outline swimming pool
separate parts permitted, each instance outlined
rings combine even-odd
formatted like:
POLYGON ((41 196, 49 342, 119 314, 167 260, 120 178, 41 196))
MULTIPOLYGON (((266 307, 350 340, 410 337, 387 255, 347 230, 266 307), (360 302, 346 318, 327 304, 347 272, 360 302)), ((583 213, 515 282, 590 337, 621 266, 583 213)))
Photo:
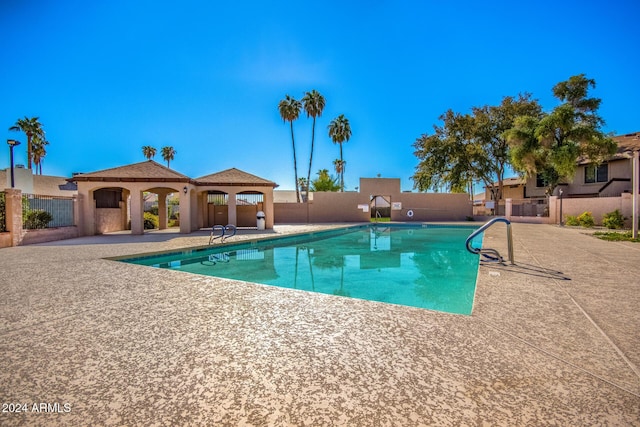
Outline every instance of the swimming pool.
MULTIPOLYGON (((430 309, 459 314, 471 314, 479 261, 479 256, 467 252, 464 240, 478 227, 433 225, 393 225, 368 225, 232 244, 227 244, 150 256, 138 256, 120 261, 199 274, 322 293, 430 309)), ((479 246, 483 236, 479 235, 472 245, 479 246)))

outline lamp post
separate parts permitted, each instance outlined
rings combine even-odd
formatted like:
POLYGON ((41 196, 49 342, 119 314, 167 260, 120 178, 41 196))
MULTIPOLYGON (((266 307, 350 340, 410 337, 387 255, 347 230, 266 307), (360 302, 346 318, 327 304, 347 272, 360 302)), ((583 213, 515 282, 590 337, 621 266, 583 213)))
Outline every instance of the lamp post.
POLYGON ((6 141, 10 148, 10 170, 11 184, 11 188, 15 188, 14 169, 14 147, 21 144, 20 143, 20 142, 15 140, 9 139, 6 141))

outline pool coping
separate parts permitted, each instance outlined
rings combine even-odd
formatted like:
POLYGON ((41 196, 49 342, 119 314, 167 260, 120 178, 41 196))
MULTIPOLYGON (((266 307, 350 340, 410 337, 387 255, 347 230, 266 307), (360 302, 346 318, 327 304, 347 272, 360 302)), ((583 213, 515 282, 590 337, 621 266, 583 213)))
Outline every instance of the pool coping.
MULTIPOLYGON (((408 307, 285 290, 221 279, 186 279, 178 273, 161 276, 144 267, 106 261, 109 256, 198 245, 209 240, 206 231, 187 236, 163 232, 135 236, 107 235, 0 250, 2 270, 0 289, 5 299, 0 306, 0 350, 6 366, 0 374, 0 396, 4 402, 71 403, 70 413, 0 414, 2 425, 244 424, 249 425, 463 425, 485 423, 507 425, 637 425, 640 418, 640 336, 640 274, 637 267, 640 245, 597 240, 582 230, 530 224, 513 224, 516 265, 480 265, 472 316, 461 316, 408 307)), ((507 250, 502 227, 486 230, 483 245, 507 250)), ((284 226, 277 233, 292 233, 309 226, 284 226)))

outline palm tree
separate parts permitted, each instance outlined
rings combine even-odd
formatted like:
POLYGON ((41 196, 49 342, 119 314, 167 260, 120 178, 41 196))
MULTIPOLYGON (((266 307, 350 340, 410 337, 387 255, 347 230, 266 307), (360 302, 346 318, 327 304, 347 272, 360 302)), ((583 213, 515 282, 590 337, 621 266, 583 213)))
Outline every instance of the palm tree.
POLYGON ((307 179, 307 182, 310 182, 314 146, 315 130, 316 118, 321 116, 325 106, 325 98, 318 92, 314 88, 311 92, 307 92, 302 99, 303 106, 308 118, 313 117, 312 133, 310 157, 307 179))
POLYGON ((340 176, 340 183, 341 191, 344 191, 344 166, 342 144, 350 139, 352 133, 349 121, 342 113, 338 117, 331 121, 328 127, 329 135, 334 143, 340 144, 340 158, 342 169, 340 176))
POLYGON ((38 136, 44 139, 44 131, 38 117, 27 118, 25 115, 24 119, 18 119, 15 124, 15 125, 9 128, 10 131, 21 131, 25 133, 27 137, 27 151, 28 167, 31 171, 32 167, 32 140, 34 136, 38 136))
POLYGON ((308 200, 308 187, 306 178, 301 177, 299 178, 298 179, 298 187, 300 190, 300 191, 305 193, 305 197, 303 197, 303 201, 306 200, 308 200))
POLYGON ((150 160, 155 156, 157 151, 154 147, 150 146, 146 145, 148 146, 143 146, 142 149, 143 155, 149 160, 150 160))
POLYGON ((33 162, 35 166, 36 172, 42 175, 42 162, 47 153, 45 147, 50 143, 39 135, 35 135, 32 139, 32 156, 33 162))
POLYGON ((280 115, 284 122, 289 121, 290 123, 293 153, 296 195, 297 202, 300 202, 300 193, 298 185, 297 165, 295 148, 295 144, 293 126, 293 121, 298 119, 302 104, 291 96, 286 95, 285 99, 280 101, 278 107, 280 115))
POLYGON ((335 170, 338 175, 338 176, 342 176, 343 173, 345 168, 346 162, 346 161, 339 159, 335 159, 333 162, 333 163, 335 170))
POLYGON ((177 152, 173 147, 169 146, 164 146, 166 147, 162 147, 161 151, 163 159, 168 162, 167 163, 167 167, 170 167, 170 161, 174 159, 175 155, 177 152))

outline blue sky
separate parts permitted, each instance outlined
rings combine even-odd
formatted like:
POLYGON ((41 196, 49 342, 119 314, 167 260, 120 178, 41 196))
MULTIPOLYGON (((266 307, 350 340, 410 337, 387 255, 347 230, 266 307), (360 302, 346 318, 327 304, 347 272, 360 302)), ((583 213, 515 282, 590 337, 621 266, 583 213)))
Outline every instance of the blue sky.
MULTIPOLYGON (((89 172, 145 160, 140 147, 171 145, 178 152, 170 167, 193 178, 232 167, 275 181, 282 189, 294 189, 292 152, 289 125, 282 122, 276 105, 287 93, 299 99, 312 88, 326 96, 326 111, 318 118, 312 176, 322 167, 331 170, 340 150, 329 139, 326 126, 341 113, 350 120, 353 136, 343 147, 346 164, 345 181, 348 191, 357 186, 359 177, 400 177, 403 191, 413 189, 412 175, 417 164, 412 145, 422 133, 430 133, 447 108, 466 114, 472 106, 497 105, 503 97, 529 91, 548 111, 558 104, 550 91, 555 84, 581 72, 598 82, 592 95, 602 99, 601 114, 607 123, 605 130, 619 134, 640 131, 640 77, 640 33, 637 28, 640 6, 637 0, 504 2, 387 1, 263 2, 168 1, 4 0, 0 1, 0 50, 4 62, 0 68, 0 127, 5 136, 24 142, 16 151, 16 163, 26 163, 25 135, 7 131, 19 117, 39 116, 50 142, 43 166, 44 174, 70 176, 72 172, 89 172)), ((303 115, 294 125, 299 176, 307 176, 312 122, 303 115)), ((9 167, 9 149, 0 149, 0 168, 9 167)))

